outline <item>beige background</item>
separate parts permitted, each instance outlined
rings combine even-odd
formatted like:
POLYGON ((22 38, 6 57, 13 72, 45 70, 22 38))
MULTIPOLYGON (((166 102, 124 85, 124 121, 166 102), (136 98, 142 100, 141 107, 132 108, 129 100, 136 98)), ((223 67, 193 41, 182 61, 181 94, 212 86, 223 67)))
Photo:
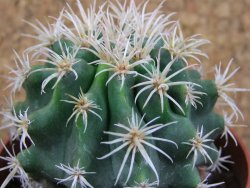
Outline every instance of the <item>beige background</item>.
MULTIPOLYGON (((163 10, 168 13, 173 12, 177 13, 176 19, 179 19, 182 24, 185 36, 199 33, 212 42, 212 44, 204 48, 210 57, 209 60, 204 60, 209 74, 208 76, 213 76, 213 66, 220 61, 226 63, 233 57, 236 63, 233 67, 240 66, 241 68, 235 80, 239 87, 243 87, 250 88, 250 4, 250 0, 168 0, 165 4, 163 10)), ((33 31, 22 20, 24 19, 32 22, 36 17, 44 23, 48 15, 53 16, 57 16, 59 12, 65 5, 65 0, 0 0, 0 64, 1 62, 0 74, 2 75, 8 72, 4 65, 13 65, 13 54, 12 49, 16 49, 18 52, 22 52, 27 47, 35 42, 19 35, 22 33, 29 33, 33 31)), ((242 93, 236 95, 237 100, 240 107, 245 116, 244 124, 249 125, 249 128, 238 128, 237 130, 250 150, 250 97, 250 93, 242 93)), ((0 105, 3 106, 3 96, 8 94, 3 89, 6 85, 6 81, 0 78, 0 105)), ((161 0, 151 0, 150 5, 150 10, 158 5, 161 0)), ((83 4, 87 6, 91 0, 82 0, 83 4)), ((74 1, 68 1, 68 3, 74 6, 74 1)), ((18 96, 22 97, 23 93, 18 93, 18 96)), ((104 2, 100 0, 98 2, 104 2)))

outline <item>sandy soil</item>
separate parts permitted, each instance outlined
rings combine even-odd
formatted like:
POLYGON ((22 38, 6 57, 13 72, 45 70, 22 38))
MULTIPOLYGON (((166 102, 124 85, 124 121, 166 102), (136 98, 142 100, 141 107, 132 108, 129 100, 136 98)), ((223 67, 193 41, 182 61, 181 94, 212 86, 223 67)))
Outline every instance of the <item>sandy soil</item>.
MULTIPOLYGON (((207 1, 193 0, 178 0, 172 1, 168 0, 163 10, 168 13, 173 11, 177 13, 176 19, 179 19, 182 24, 185 36, 193 34, 200 33, 213 43, 203 49, 209 54, 209 60, 203 60, 209 72, 208 76, 213 76, 213 66, 221 61, 226 64, 233 56, 236 62, 234 67, 240 66, 241 68, 237 76, 234 78, 239 87, 245 87, 250 88, 250 27, 250 0, 211 0, 207 1)), ((21 20, 34 21, 36 17, 43 22, 48 19, 48 15, 53 16, 57 16, 59 12, 65 5, 65 0, 0 0, 0 63, 1 61, 0 75, 5 75, 9 71, 4 66, 13 66, 13 53, 12 49, 16 49, 20 53, 30 45, 35 43, 32 40, 22 37, 20 33, 32 33, 31 28, 21 20)), ((237 101, 241 109, 245 116, 244 124, 250 125, 250 93, 242 93, 236 95, 237 101)), ((250 127, 246 128, 238 128, 237 130, 250 150, 250 127)), ((3 106, 3 96, 9 94, 3 89, 6 85, 6 80, 0 78, 0 105, 3 106)), ((155 8, 159 4, 160 0, 150 1, 150 9, 155 8)), ((91 0, 81 0, 87 6, 91 0)), ((74 5, 74 1, 68 1, 69 5, 74 5)), ((18 92, 18 97, 20 98, 24 95, 18 92)))

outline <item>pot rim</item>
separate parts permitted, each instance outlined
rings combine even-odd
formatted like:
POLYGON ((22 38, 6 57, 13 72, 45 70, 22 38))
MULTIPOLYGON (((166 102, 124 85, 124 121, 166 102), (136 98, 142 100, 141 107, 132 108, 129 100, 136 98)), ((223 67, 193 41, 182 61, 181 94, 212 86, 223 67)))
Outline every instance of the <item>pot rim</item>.
POLYGON ((243 141, 238 135, 235 130, 231 130, 231 131, 235 137, 238 143, 238 146, 235 147, 240 147, 238 150, 240 150, 241 147, 241 149, 245 157, 246 162, 247 166, 247 170, 248 168, 247 173, 246 184, 246 188, 249 188, 250 186, 250 154, 248 149, 243 141))

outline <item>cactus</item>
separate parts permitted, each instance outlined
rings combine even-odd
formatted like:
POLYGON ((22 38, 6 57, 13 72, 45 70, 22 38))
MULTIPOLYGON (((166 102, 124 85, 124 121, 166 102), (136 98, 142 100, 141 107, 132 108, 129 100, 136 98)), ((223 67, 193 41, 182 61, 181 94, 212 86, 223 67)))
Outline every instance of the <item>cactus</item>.
POLYGON ((33 187, 32 181, 40 182, 44 187, 98 187, 108 188, 115 187, 183 187, 187 188, 206 187, 214 187, 224 182, 208 184, 208 178, 201 178, 197 168, 206 165, 208 176, 215 171, 228 170, 226 163, 231 164, 230 156, 221 156, 221 148, 215 147, 214 140, 219 137, 227 138, 233 136, 229 128, 235 126, 235 122, 243 115, 233 99, 230 93, 249 91, 248 89, 234 87, 230 80, 237 70, 230 71, 233 61, 232 59, 223 73, 221 64, 216 67, 215 80, 204 80, 201 69, 203 57, 208 56, 198 48, 210 42, 197 35, 185 38, 181 30, 180 23, 170 19, 173 14, 167 15, 161 12, 162 2, 153 12, 146 12, 148 1, 137 6, 133 0, 123 4, 118 1, 105 3, 97 10, 96 2, 85 11, 80 1, 76 1, 80 14, 76 14, 70 6, 62 10, 58 18, 47 27, 37 20, 37 24, 26 22, 36 31, 34 35, 25 35, 37 40, 38 44, 28 48, 21 56, 16 53, 16 67, 11 70, 12 75, 8 77, 11 97, 6 108, 2 110, 3 122, 1 129, 11 129, 12 140, 19 140, 20 153, 9 152, 7 147, 2 143, 9 156, 1 156, 0 158, 8 163, 0 172, 9 170, 9 174, 1 186, 5 188, 12 178, 19 178, 22 187, 33 187), (225 103, 229 112, 221 116, 214 109, 218 99, 225 103), (14 104, 12 99, 22 87, 25 91, 27 100, 14 104), (70 22, 71 28, 66 24, 70 22))

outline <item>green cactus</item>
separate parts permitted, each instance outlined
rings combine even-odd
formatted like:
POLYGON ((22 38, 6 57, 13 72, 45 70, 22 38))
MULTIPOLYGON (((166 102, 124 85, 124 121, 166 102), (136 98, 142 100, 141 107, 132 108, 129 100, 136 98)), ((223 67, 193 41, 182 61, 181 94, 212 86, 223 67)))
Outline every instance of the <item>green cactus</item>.
POLYGON ((229 93, 249 90, 235 87, 228 80, 238 71, 229 72, 232 60, 223 73, 220 65, 216 67, 215 80, 203 80, 199 69, 202 65, 199 57, 208 57, 199 47, 209 42, 196 35, 184 39, 179 23, 170 20, 171 15, 161 14, 162 2, 153 12, 145 13, 147 3, 138 6, 131 0, 129 4, 122 4, 118 1, 102 5, 96 13, 96 2, 85 12, 80 1, 76 1, 81 15, 77 16, 69 6, 61 12, 59 18, 46 29, 39 21, 37 26, 29 22, 38 35, 27 35, 39 40, 38 44, 27 49, 22 58, 16 53, 16 68, 12 70, 9 87, 12 95, 23 87, 26 93, 26 100, 13 105, 12 98, 9 102, 9 107, 0 112, 4 117, 2 129, 10 128, 13 140, 19 140, 20 152, 16 155, 10 152, 9 156, 0 158, 8 162, 7 168, 0 168, 0 172, 9 169, 10 173, 1 186, 5 188, 12 178, 19 178, 23 187, 31 187, 34 180, 41 183, 45 187, 95 187, 100 188, 123 187, 132 187, 191 188, 216 186, 224 182, 208 184, 207 178, 202 180, 197 169, 201 166, 207 166, 207 172, 211 173, 215 170, 228 169, 223 163, 232 163, 227 156, 221 156, 221 150, 214 145, 214 140, 221 135, 227 139, 232 135, 229 129, 242 114, 229 93), (221 116, 213 111, 219 97, 231 108, 232 114, 221 116), (73 28, 68 27, 63 20, 71 21, 73 28), (38 58, 31 62, 28 54, 38 58), (199 64, 192 64, 190 59, 196 60, 199 64))

